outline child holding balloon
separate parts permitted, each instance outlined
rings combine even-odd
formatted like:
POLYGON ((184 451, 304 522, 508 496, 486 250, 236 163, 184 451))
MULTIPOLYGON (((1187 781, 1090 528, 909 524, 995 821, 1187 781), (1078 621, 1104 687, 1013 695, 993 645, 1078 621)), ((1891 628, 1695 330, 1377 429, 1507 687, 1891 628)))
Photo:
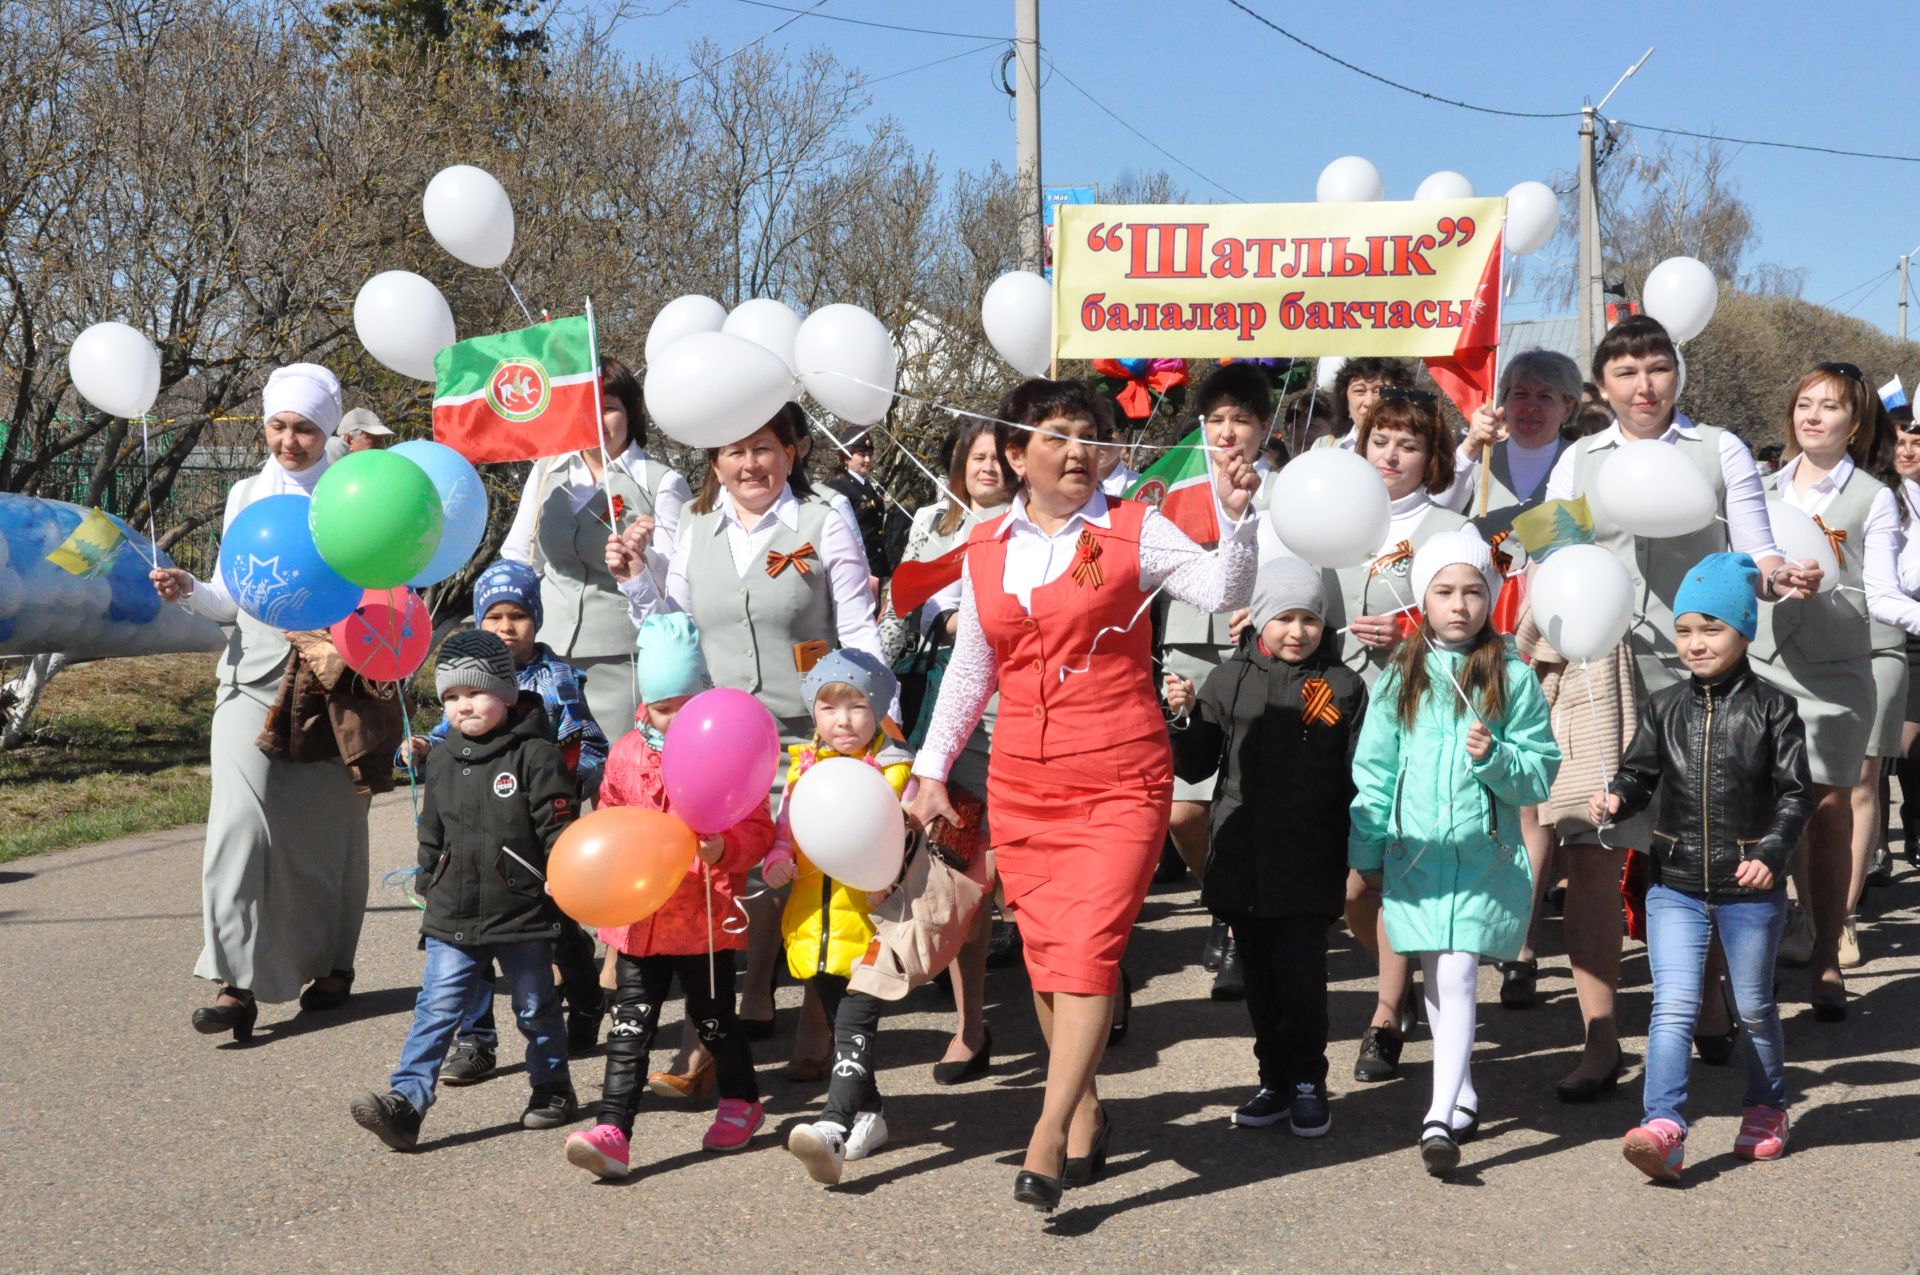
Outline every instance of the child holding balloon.
MULTIPOLYGON (((749 870, 761 861, 774 841, 773 824, 763 802, 730 829, 700 838, 695 860, 674 892, 655 913, 631 925, 601 929, 600 936, 615 953, 615 980, 603 1094, 592 1130, 570 1134, 565 1145, 569 1162, 602 1178, 624 1178, 629 1171, 633 1124, 662 1005, 677 977, 686 999, 686 1014, 713 1060, 719 1094, 717 1114, 701 1145, 710 1152, 742 1149, 765 1121, 748 1040, 735 1019, 734 952, 745 947, 745 925, 731 923, 749 870)), ((601 794, 601 808, 633 807, 672 813, 663 766, 666 732, 685 703, 711 685, 696 629, 688 615, 668 613, 649 616, 641 625, 637 643, 637 675, 645 706, 634 730, 614 745, 601 794)))
POLYGON ((1487 544, 1470 527, 1433 535, 1414 555, 1410 579, 1424 616, 1416 636, 1401 644, 1375 687, 1355 752, 1350 866, 1382 896, 1386 932, 1395 951, 1420 958, 1434 1049, 1433 1095, 1418 1145, 1429 1174, 1443 1176, 1459 1164, 1459 1145, 1478 1132, 1478 1100, 1470 1076, 1479 959, 1513 960, 1524 940, 1532 912, 1532 872, 1521 833, 1520 808, 1545 800, 1560 759, 1543 698, 1531 670, 1511 655, 1489 619, 1498 583, 1487 544))
POLYGON ((874 1041, 884 1001, 848 987, 853 964, 865 952, 875 933, 869 910, 876 897, 824 873, 793 840, 791 795, 815 765, 836 757, 861 759, 881 772, 897 798, 908 784, 913 755, 882 730, 880 708, 894 701, 898 682, 884 663, 863 650, 844 647, 825 656, 804 678, 801 692, 816 725, 812 741, 790 747, 791 762, 775 844, 761 873, 768 887, 775 888, 794 883, 781 918, 790 973, 816 990, 833 1025, 834 1053, 826 1105, 817 1121, 798 1125, 789 1136, 788 1147, 815 1181, 830 1185, 839 1182, 845 1161, 863 1159, 885 1143, 888 1132, 874 1075, 874 1041))

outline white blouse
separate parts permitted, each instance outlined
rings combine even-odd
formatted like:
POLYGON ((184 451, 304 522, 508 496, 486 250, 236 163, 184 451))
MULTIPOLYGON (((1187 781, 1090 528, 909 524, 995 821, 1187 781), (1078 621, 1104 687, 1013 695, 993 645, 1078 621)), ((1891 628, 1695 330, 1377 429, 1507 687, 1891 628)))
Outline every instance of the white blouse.
MULTIPOLYGON (((1454 478, 1450 486, 1438 496, 1432 498, 1432 502, 1455 512, 1462 511, 1473 494, 1478 471, 1478 459, 1468 454, 1463 441, 1456 449, 1454 478)), ((1330 443, 1323 441, 1314 446, 1329 446, 1358 453, 1358 428, 1351 428, 1330 443)))
MULTIPOLYGON (((1874 619, 1920 636, 1920 604, 1901 590, 1898 560, 1901 553, 1902 530, 1897 499, 1891 490, 1882 486, 1874 495, 1863 528, 1864 545, 1847 545, 1844 550, 1859 554, 1868 611, 1874 619)), ((1782 502, 1810 516, 1822 516, 1837 497, 1856 468, 1851 458, 1843 455, 1833 471, 1810 486, 1803 496, 1792 481, 1805 455, 1795 455, 1778 472, 1777 489, 1782 502)))
MULTIPOLYGON (((1157 511, 1149 509, 1141 526, 1140 585, 1143 597, 1164 585, 1169 596, 1207 613, 1219 613, 1247 604, 1258 565, 1256 542, 1259 517, 1251 512, 1232 527, 1215 552, 1204 549, 1157 511)), ((961 752, 997 688, 997 664, 981 627, 970 570, 963 569, 956 640, 925 742, 914 764, 915 775, 944 781, 955 757, 961 752)), ((1077 555, 1077 537, 1087 524, 1107 528, 1112 520, 1104 493, 1097 492, 1052 536, 1044 532, 1027 517, 1024 495, 1016 498, 997 534, 1008 540, 1001 586, 1030 611, 1033 592, 1065 574, 1077 555)))
MULTIPOLYGON (((610 463, 611 468, 625 474, 642 490, 653 495, 656 530, 649 551, 649 565, 661 579, 677 541, 684 507, 691 499, 690 489, 684 477, 653 459, 635 443, 610 463), (656 475, 666 473, 655 486, 656 475)), ((567 457, 564 469, 550 459, 533 462, 516 513, 499 553, 502 558, 529 564, 533 561, 542 473, 551 471, 545 485, 550 489, 557 485, 567 492, 576 517, 603 486, 593 476, 580 452, 567 457)))

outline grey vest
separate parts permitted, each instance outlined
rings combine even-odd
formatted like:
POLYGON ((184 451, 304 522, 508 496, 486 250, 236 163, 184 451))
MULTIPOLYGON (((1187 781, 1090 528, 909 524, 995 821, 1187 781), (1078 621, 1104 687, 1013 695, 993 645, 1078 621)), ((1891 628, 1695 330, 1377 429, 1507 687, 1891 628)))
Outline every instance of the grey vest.
MULTIPOLYGON (((1229 623, 1231 612, 1209 614, 1178 600, 1169 598, 1162 644, 1169 646, 1208 646, 1226 648, 1232 646, 1229 623)), ((1250 508, 1264 514, 1269 509, 1274 486, 1278 478, 1277 472, 1268 472, 1250 502, 1250 508)))
POLYGON ((839 645, 824 548, 827 519, 839 517, 823 503, 800 502, 797 533, 778 525, 765 552, 791 553, 807 543, 815 549, 807 574, 792 565, 770 577, 760 562, 751 563, 744 577, 736 573, 718 510, 683 521, 680 534, 688 539, 687 569, 693 614, 713 684, 752 692, 775 717, 789 722, 810 717, 802 698, 793 647, 801 642, 824 641, 832 648, 839 645))
MULTIPOLYGON (((1470 520, 1488 542, 1501 533, 1510 531, 1514 519, 1542 502, 1552 468, 1568 445, 1562 442, 1557 446, 1553 457, 1534 491, 1526 495, 1517 494, 1509 460, 1508 443, 1502 442, 1489 448, 1490 459, 1486 464, 1491 476, 1486 514, 1470 520)), ((1478 510, 1478 477, 1469 488, 1467 510, 1478 510)))
MULTIPOLYGON (((1862 659, 1879 646, 1868 620, 1864 591, 1865 524, 1874 499, 1884 485, 1856 468, 1820 518, 1829 530, 1846 532, 1838 585, 1811 598, 1797 598, 1762 604, 1759 625, 1751 651, 1757 659, 1793 663, 1825 663, 1862 659)), ((1771 491, 1781 491, 1781 475, 1777 473, 1766 480, 1771 491)))
MULTIPOLYGON (((610 517, 605 490, 598 489, 576 515, 566 484, 558 479, 570 457, 541 460, 534 552, 539 571, 544 619, 536 636, 564 659, 601 659, 624 656, 632 650, 635 633, 625 597, 604 564, 610 517)), ((638 515, 655 513, 654 493, 672 471, 650 457, 641 468, 645 484, 637 483, 622 470, 609 469, 606 484, 622 502, 622 527, 638 515)))
MULTIPOLYGON (((1590 501, 1596 543, 1608 549, 1626 566, 1634 584, 1635 613, 1628 637, 1647 690, 1659 690, 1683 677, 1673 635, 1672 601, 1687 571, 1707 555, 1728 550, 1727 526, 1718 520, 1687 536, 1658 539, 1639 538, 1610 522, 1597 501, 1590 501)), ((1726 485, 1719 455, 1721 428, 1695 424, 1698 437, 1676 436, 1673 444, 1702 472, 1716 496, 1716 508, 1725 513, 1726 485)), ((1607 435, 1596 435, 1577 441, 1573 492, 1576 497, 1592 493, 1600 468, 1620 445, 1607 435)))
MULTIPOLYGON (((1419 606, 1420 600, 1411 596, 1411 559, 1406 559, 1374 573, 1371 562, 1352 567, 1326 570, 1323 574, 1328 602, 1326 621, 1327 641, 1355 617, 1389 614, 1409 605, 1419 606)), ((1342 660, 1371 686, 1392 656, 1393 648, 1374 650, 1343 633, 1342 660)), ((1416 551, 1436 534, 1465 526, 1468 520, 1454 512, 1434 504, 1416 526, 1408 542, 1416 551)))

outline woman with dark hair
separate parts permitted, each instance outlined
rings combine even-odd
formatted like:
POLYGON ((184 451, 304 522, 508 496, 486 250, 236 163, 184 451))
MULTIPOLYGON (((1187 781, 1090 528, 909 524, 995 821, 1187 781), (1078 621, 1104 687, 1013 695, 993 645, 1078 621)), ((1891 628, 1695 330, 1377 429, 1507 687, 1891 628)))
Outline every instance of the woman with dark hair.
MULTIPOLYGON (((1359 450, 1361 435, 1377 405, 1397 393, 1411 390, 1414 383, 1413 373, 1404 361, 1372 356, 1344 360, 1336 375, 1331 401, 1336 415, 1336 431, 1320 437, 1312 446, 1359 450)), ((1480 452, 1495 439, 1495 424, 1476 415, 1451 459, 1451 476, 1447 486, 1433 494, 1434 503, 1451 510, 1463 511, 1472 496, 1480 452)), ((1431 400, 1435 396, 1417 390, 1431 400)))
POLYGON ((639 381, 622 362, 601 357, 602 446, 533 462, 516 514, 500 552, 502 557, 530 564, 539 572, 544 618, 536 637, 582 673, 588 710, 611 744, 633 728, 637 704, 632 662, 634 633, 626 602, 605 564, 605 547, 614 532, 642 526, 650 532, 649 568, 662 586, 690 491, 685 480, 668 465, 649 457, 639 381))

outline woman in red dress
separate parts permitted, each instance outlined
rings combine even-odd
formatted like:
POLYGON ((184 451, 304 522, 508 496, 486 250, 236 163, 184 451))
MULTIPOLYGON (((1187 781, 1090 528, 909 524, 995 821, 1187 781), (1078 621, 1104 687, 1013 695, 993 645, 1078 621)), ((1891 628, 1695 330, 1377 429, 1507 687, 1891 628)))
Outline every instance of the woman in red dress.
POLYGON ((921 782, 911 810, 917 819, 954 818, 943 780, 996 688, 1001 705, 987 774, 991 832, 1004 894, 1016 915, 1049 1059, 1044 1104, 1015 1185, 1015 1198, 1050 1213, 1064 1187, 1092 1181, 1103 1168, 1111 1123, 1098 1102, 1094 1078, 1108 1035, 1120 961, 1165 841, 1173 789, 1169 745, 1153 672, 1144 603, 1157 588, 1208 613, 1247 605, 1257 565, 1254 517, 1244 516, 1259 478, 1237 453, 1218 459, 1215 488, 1223 529, 1219 551, 1207 552, 1147 504, 1107 498, 1099 489, 1094 451, 1102 404, 1083 382, 1031 380, 1013 392, 998 444, 1022 485, 1007 514, 977 527, 968 539, 956 644, 915 773, 921 782))

